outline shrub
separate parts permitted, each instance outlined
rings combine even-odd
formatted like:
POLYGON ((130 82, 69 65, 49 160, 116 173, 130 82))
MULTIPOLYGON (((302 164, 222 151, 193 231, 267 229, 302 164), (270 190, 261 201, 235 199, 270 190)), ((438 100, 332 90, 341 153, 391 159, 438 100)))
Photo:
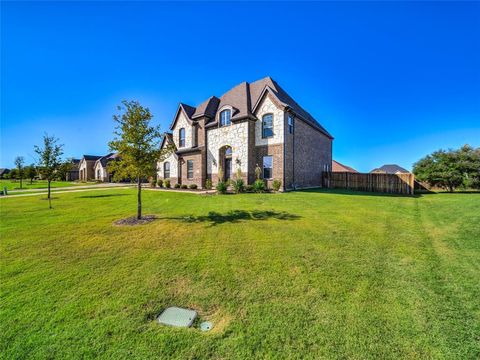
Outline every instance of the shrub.
POLYGON ((247 185, 245 189, 247 193, 248 192, 253 192, 253 185, 247 185))
POLYGON ((254 182, 253 187, 253 191, 257 193, 263 193, 265 190, 265 184, 263 180, 259 179, 258 179, 254 182))
POLYGON ((232 181, 231 183, 234 191, 238 194, 238 193, 242 193, 245 191, 245 187, 244 180, 240 178, 237 179, 232 181))
POLYGON ((190 187, 188 188, 193 189, 197 189, 197 185, 196 184, 192 184, 188 186, 190 187))
POLYGON ((276 192, 278 192, 280 189, 282 183, 281 180, 277 179, 275 179, 272 184, 273 190, 276 192))
POLYGON ((174 188, 178 189, 182 186, 178 183, 176 183, 174 186, 174 188))
POLYGON ((163 187, 163 180, 162 179, 158 179, 157 181, 157 185, 161 188, 163 187))
POLYGON ((164 183, 165 188, 169 188, 171 187, 171 183, 170 180, 165 180, 164 183))
POLYGON ((227 184, 225 182, 221 181, 217 184, 216 188, 217 192, 221 194, 225 194, 227 191, 227 184))
POLYGON ((205 189, 210 190, 214 187, 213 186, 211 179, 207 179, 205 183, 205 189))
POLYGON ((181 187, 181 189, 188 189, 188 186, 186 184, 182 184, 181 187))

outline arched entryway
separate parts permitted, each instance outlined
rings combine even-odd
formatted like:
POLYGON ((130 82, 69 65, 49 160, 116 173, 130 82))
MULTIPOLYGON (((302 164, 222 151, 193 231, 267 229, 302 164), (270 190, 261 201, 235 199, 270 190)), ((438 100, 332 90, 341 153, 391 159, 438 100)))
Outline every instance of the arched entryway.
POLYGON ((226 181, 232 178, 232 148, 227 145, 220 148, 219 153, 219 162, 221 167, 223 171, 223 179, 218 179, 226 181))

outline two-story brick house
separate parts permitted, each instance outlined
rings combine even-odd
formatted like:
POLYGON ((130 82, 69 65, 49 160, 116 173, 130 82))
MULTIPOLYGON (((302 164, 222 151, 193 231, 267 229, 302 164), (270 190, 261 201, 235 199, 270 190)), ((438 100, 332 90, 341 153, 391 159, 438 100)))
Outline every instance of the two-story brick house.
POLYGON ((230 90, 219 98, 213 96, 195 108, 181 103, 170 126, 171 131, 164 139, 162 146, 169 144, 174 145, 175 151, 158 163, 158 178, 169 179, 172 183, 193 184, 204 187, 206 179, 211 179, 214 185, 219 181, 219 171, 223 174, 223 181, 234 177, 239 168, 246 183, 251 184, 255 181, 255 169, 258 165, 262 171, 261 177, 270 185, 275 178, 281 180, 283 190, 321 186, 321 172, 331 168, 332 160, 332 136, 306 111, 298 105, 270 76, 251 83, 243 82, 230 90))

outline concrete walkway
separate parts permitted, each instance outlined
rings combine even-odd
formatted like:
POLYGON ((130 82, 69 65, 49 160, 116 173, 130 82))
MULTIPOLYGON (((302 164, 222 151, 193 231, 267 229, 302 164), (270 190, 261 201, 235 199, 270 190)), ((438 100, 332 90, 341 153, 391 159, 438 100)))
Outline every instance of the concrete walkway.
POLYGON ((145 190, 156 191, 170 192, 185 193, 186 193, 202 195, 207 194, 216 194, 216 190, 195 190, 181 189, 183 190, 173 188, 173 189, 158 188, 157 186, 156 188, 146 187, 146 186, 142 188, 145 190))
MULTIPOLYGON (((52 187, 50 191, 67 190, 86 189, 107 187, 109 188, 116 187, 135 186, 135 184, 115 183, 97 183, 99 184, 83 185, 75 185, 63 187, 52 187)), ((8 191, 9 194, 17 194, 31 192, 47 192, 49 188, 37 188, 33 189, 13 190, 8 191)))
MULTIPOLYGON (((87 186, 81 186, 61 188, 54 188, 57 190, 52 189, 51 194, 56 195, 54 194, 67 193, 81 192, 96 191, 116 189, 130 189, 135 185, 126 184, 128 185, 122 184, 115 184, 115 186, 108 186, 105 183, 104 186, 100 186, 96 185, 95 187, 87 186)), ((38 188, 39 192, 23 191, 19 193, 11 194, 11 196, 9 191, 9 195, 0 196, 0 199, 5 198, 23 197, 30 196, 46 195, 49 190, 43 189, 39 189, 38 188)))

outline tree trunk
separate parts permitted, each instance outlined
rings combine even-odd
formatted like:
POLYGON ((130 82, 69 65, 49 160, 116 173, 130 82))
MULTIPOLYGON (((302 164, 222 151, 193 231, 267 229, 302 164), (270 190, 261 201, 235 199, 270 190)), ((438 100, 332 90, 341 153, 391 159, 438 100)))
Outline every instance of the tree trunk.
POLYGON ((140 220, 142 215, 141 195, 141 178, 139 177, 137 177, 137 189, 138 187, 137 196, 137 219, 140 220))
POLYGON ((52 209, 51 202, 51 180, 48 180, 48 196, 49 204, 49 208, 52 209))

